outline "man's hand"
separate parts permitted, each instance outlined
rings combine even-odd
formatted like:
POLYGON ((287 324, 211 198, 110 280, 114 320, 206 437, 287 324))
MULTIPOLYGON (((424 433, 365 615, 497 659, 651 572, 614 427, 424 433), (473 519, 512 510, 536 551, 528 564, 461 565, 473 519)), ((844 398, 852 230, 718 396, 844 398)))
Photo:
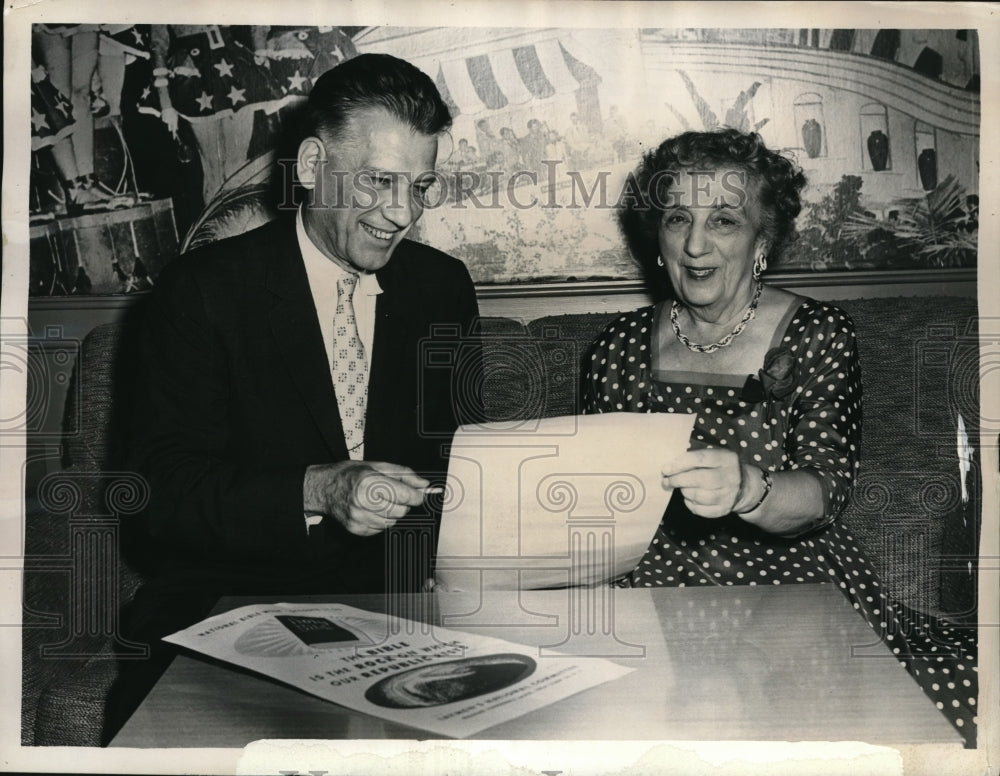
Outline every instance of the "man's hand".
POLYGON ((351 533, 360 536, 373 536, 392 526, 413 507, 422 503, 429 482, 404 466, 380 462, 360 461, 345 461, 332 464, 313 465, 307 468, 303 484, 304 512, 332 517, 351 533))

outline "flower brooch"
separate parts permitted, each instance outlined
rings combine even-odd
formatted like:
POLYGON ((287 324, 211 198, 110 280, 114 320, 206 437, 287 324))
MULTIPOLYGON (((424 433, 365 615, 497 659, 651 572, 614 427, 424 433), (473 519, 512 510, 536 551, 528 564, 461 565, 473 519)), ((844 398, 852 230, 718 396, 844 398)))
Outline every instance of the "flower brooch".
POLYGON ((748 376, 740 395, 741 401, 755 404, 766 400, 769 409, 772 401, 780 401, 790 394, 794 387, 794 374, 795 356, 787 347, 776 347, 769 350, 765 356, 763 366, 755 376, 748 376))

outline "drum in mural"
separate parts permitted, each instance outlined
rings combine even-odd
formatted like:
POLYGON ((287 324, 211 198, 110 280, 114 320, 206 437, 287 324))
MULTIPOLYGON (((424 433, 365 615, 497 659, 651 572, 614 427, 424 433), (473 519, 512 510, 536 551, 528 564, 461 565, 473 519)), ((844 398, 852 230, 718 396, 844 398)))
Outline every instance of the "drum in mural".
POLYGON ((30 295, 37 296, 80 294, 118 294, 150 289, 163 266, 178 254, 178 239, 170 200, 154 200, 131 208, 60 219, 30 228, 30 295))

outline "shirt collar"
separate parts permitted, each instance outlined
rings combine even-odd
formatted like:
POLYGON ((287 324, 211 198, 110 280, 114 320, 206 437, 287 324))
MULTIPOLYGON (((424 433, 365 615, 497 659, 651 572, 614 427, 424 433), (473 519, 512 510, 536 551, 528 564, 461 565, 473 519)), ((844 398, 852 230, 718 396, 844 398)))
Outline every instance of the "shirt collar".
MULTIPOLYGON (((334 283, 342 277, 347 276, 349 272, 327 257, 313 242, 305 230, 301 208, 296 214, 296 233, 297 241, 307 269, 307 274, 321 276, 334 283)), ((374 296, 383 292, 375 273, 353 273, 358 275, 358 292, 368 296, 374 296)))

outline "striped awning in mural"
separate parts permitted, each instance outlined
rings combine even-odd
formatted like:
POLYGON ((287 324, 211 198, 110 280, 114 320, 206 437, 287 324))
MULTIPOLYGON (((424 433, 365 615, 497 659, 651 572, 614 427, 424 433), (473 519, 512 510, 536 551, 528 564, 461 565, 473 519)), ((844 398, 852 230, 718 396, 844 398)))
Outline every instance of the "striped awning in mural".
POLYGON ((547 99, 558 94, 570 93, 584 86, 596 85, 602 80, 595 70, 569 53, 559 40, 552 39, 530 45, 504 49, 474 56, 440 62, 435 81, 444 98, 455 115, 474 115, 547 99))

